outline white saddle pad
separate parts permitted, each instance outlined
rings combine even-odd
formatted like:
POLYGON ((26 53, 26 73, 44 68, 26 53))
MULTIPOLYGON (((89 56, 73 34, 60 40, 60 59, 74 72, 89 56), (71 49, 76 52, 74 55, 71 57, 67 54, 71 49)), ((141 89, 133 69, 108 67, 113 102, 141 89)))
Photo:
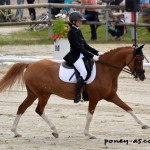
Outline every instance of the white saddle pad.
MULTIPOLYGON (((74 73, 74 69, 68 69, 64 67, 63 67, 62 63, 60 66, 59 73, 59 77, 62 81, 70 83, 76 83, 77 81, 75 74, 74 76, 73 73, 74 73), (70 81, 70 77, 73 75, 73 77, 72 77, 70 81)), ((94 61, 93 69, 91 73, 91 74, 90 78, 86 81, 85 82, 86 84, 90 84, 95 78, 96 74, 96 66, 94 61)))

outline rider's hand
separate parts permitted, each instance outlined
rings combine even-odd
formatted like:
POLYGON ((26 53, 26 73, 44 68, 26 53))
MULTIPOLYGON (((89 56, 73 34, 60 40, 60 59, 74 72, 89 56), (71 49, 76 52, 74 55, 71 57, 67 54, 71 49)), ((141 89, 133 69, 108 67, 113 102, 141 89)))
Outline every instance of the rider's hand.
POLYGON ((102 52, 98 52, 98 56, 101 56, 103 53, 102 52))
POLYGON ((98 61, 100 56, 94 55, 93 58, 93 60, 98 61))

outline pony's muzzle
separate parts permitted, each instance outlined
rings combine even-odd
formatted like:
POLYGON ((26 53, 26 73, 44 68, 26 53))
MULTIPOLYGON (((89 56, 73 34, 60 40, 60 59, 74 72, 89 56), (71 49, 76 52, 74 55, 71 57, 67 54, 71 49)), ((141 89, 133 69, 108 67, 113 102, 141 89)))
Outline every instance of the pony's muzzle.
POLYGON ((143 71, 136 72, 135 75, 136 80, 138 78, 142 81, 144 81, 146 79, 145 74, 145 70, 141 70, 143 71))

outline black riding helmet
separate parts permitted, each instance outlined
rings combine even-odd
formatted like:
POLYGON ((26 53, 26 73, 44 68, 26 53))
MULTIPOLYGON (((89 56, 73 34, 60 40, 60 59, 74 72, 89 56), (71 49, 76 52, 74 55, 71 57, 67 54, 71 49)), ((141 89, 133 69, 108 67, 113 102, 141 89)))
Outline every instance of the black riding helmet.
POLYGON ((86 20, 79 11, 75 11, 71 13, 69 17, 69 21, 71 22, 79 20, 84 21, 86 20))

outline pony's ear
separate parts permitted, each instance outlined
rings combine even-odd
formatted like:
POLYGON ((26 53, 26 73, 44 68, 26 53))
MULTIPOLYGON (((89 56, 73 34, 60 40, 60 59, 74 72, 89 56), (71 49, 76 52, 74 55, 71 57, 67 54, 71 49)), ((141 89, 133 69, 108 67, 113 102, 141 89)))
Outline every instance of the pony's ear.
POLYGON ((142 50, 145 44, 144 44, 139 47, 135 48, 134 52, 134 56, 139 55, 143 55, 143 54, 142 50))

